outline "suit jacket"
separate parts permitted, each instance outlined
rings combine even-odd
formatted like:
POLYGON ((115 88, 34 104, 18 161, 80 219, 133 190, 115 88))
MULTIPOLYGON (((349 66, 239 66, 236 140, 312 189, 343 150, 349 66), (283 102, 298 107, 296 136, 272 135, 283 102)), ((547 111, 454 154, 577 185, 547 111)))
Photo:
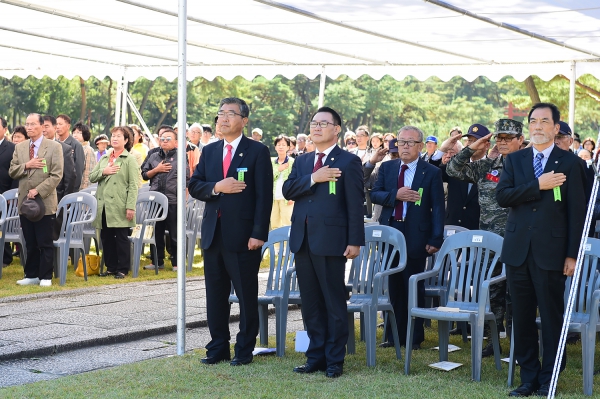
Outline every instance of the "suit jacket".
POLYGON ((496 199, 501 207, 510 207, 501 257, 502 262, 514 266, 523 265, 531 247, 535 263, 542 269, 559 271, 563 270, 565 257, 577 258, 586 213, 586 198, 585 194, 586 180, 582 164, 577 156, 572 153, 562 150, 555 146, 550 155, 545 166, 544 173, 552 171, 566 174, 566 180, 560 188, 561 200, 557 201, 552 190, 540 190, 538 181, 535 177, 533 167, 533 148, 528 148, 508 155, 496 192, 496 199))
POLYGON ((223 237, 223 244, 228 251, 240 252, 248 250, 248 242, 250 237, 267 242, 268 237, 270 218, 273 202, 273 177, 269 149, 261 143, 254 141, 243 136, 236 150, 227 173, 227 177, 238 177, 238 168, 246 168, 244 175, 246 187, 241 193, 212 195, 215 184, 223 179, 223 154, 224 140, 208 144, 203 148, 201 157, 188 186, 189 193, 195 198, 206 202, 201 229, 202 240, 201 244, 203 249, 209 248, 212 243, 219 213, 221 210, 221 229, 223 237))
MULTIPOLYGON (((441 247, 443 239, 444 217, 444 196, 441 170, 425 161, 419 158, 411 187, 412 190, 417 191, 421 188, 423 189, 420 206, 412 202, 406 202, 405 234, 408 256, 412 258, 423 258, 429 256, 426 250, 426 244, 437 248, 441 247)), ((381 163, 376 184, 371 192, 371 199, 374 204, 382 205, 382 210, 379 222, 383 225, 391 225, 390 219, 397 203, 396 196, 398 188, 398 177, 400 172, 401 160, 396 159, 381 163)))
POLYGON ((19 179, 18 198, 18 203, 19 209, 26 197, 29 190, 36 188, 43 201, 45 206, 45 215, 49 215, 56 214, 58 205, 56 189, 63 175, 63 171, 64 163, 62 153, 62 147, 55 141, 43 138, 37 154, 38 158, 46 160, 46 172, 42 169, 37 169, 25 170, 25 163, 29 161, 29 149, 31 140, 24 141, 16 145, 12 160, 10 165, 9 174, 13 179, 19 179))
POLYGON ((3 193, 15 187, 13 179, 9 175, 9 170, 15 147, 15 144, 9 141, 5 138, 0 146, 0 193, 3 193))
POLYGON ((72 193, 76 191, 75 186, 75 167, 73 157, 73 153, 72 148, 68 145, 62 142, 57 141, 62 146, 63 156, 63 176, 59 184, 56 189, 57 193, 57 197, 58 203, 65 196, 72 193))
POLYGON ((478 198, 478 189, 476 184, 472 184, 471 190, 469 192, 469 182, 460 180, 449 176, 446 172, 446 165, 441 165, 440 168, 442 171, 442 180, 447 183, 448 193, 445 220, 445 225, 458 225, 473 230, 479 229, 480 209, 478 198))
POLYGON ((283 194, 286 199, 295 201, 292 217, 292 222, 289 241, 291 251, 295 253, 299 251, 303 242, 306 230, 311 252, 320 256, 342 256, 348 245, 363 246, 365 242, 363 213, 364 195, 363 174, 360 159, 355 155, 347 152, 335 146, 323 162, 324 166, 328 166, 342 170, 342 174, 335 185, 335 194, 330 194, 330 183, 315 183, 311 188, 311 177, 315 160, 315 152, 310 153, 299 156, 294 163, 290 174, 283 186, 283 194))
POLYGON ((81 184, 82 179, 85 166, 85 154, 82 145, 73 137, 70 134, 62 143, 69 145, 72 149, 73 160, 75 165, 75 177, 74 186, 76 191, 78 191, 81 184))

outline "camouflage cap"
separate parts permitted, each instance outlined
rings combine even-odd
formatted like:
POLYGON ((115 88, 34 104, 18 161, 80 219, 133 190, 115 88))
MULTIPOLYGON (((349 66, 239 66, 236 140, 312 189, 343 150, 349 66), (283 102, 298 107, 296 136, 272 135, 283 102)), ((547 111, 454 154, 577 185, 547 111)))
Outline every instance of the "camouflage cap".
POLYGON ((521 135, 523 131, 523 124, 518 121, 510 119, 500 119, 495 122, 495 130, 494 134, 500 134, 498 133, 521 135))

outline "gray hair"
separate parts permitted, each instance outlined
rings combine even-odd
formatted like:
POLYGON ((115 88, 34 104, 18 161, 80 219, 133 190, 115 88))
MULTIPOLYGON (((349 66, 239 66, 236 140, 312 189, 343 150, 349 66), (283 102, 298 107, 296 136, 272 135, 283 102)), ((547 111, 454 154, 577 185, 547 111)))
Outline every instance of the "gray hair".
POLYGON ((296 138, 298 139, 303 138, 303 139, 307 139, 309 137, 305 134, 301 133, 299 134, 298 134, 296 138))
POLYGON ((408 126, 403 126, 398 132, 397 136, 399 136, 403 131, 407 131, 411 130, 417 132, 419 136, 419 142, 423 142, 424 140, 424 135, 423 131, 418 128, 414 126, 406 125, 408 126))
POLYGON ((201 132, 203 131, 203 126, 196 122, 194 122, 190 127, 188 130, 190 130, 196 128, 201 132))

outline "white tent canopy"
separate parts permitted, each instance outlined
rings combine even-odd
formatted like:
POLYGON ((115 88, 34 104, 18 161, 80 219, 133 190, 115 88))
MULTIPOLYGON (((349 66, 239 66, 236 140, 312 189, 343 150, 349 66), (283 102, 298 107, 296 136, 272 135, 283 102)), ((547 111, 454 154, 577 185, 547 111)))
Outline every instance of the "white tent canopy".
MULTIPOLYGON (((558 74, 571 76, 571 63, 577 61, 576 76, 588 73, 600 77, 600 6, 596 0, 507 0, 502 2, 486 0, 454 0, 451 5, 437 0, 341 0, 334 2, 318 0, 284 0, 285 4, 269 0, 189 1, 188 8, 187 80, 200 76, 209 79, 219 76, 229 79, 239 75, 249 80, 259 75, 271 78, 279 74, 290 78, 299 74, 314 77, 323 71, 332 78, 345 74, 353 78, 366 74, 378 79, 387 74, 399 80, 409 75, 422 79, 434 76, 447 80, 458 75, 470 81, 481 75, 496 81, 507 75, 523 81, 530 74, 548 80, 558 74)), ((71 77, 77 76, 120 79, 126 67, 127 79, 164 77, 171 80, 177 77, 178 0, 0 0, 0 76, 71 77)))

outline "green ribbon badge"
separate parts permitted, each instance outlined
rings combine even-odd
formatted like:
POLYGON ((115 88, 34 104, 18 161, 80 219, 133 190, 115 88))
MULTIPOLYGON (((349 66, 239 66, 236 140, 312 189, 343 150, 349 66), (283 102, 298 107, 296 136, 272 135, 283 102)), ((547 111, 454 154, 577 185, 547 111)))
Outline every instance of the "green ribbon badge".
POLYGON ((557 201, 562 201, 560 188, 558 185, 556 188, 555 186, 553 190, 554 194, 554 200, 557 201))
POLYGON ((423 188, 419 188, 418 191, 419 196, 420 196, 419 200, 415 202, 415 205, 420 206, 421 204, 421 199, 423 192, 423 188))
POLYGON ((46 163, 46 161, 44 158, 42 161, 44 165, 43 168, 43 173, 47 173, 48 171, 46 163))
POLYGON ((238 176, 237 180, 240 181, 244 182, 244 174, 249 170, 246 168, 238 168, 237 170, 238 176))
POLYGON ((329 194, 337 195, 336 194, 336 182, 334 181, 329 181, 329 194))

